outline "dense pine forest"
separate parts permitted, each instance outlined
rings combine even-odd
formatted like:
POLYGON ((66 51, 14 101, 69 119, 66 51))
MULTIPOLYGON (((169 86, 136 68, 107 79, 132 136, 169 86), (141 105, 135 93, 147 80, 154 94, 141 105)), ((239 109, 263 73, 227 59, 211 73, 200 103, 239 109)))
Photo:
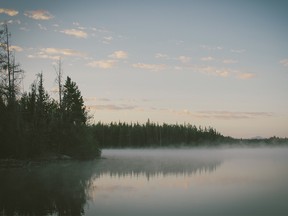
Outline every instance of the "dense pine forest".
POLYGON ((91 126, 91 129, 101 148, 132 148, 155 147, 168 147, 191 146, 195 146, 207 144, 208 145, 215 145, 233 140, 233 138, 225 137, 211 127, 207 128, 196 127, 195 125, 187 124, 161 124, 151 123, 149 118, 146 124, 132 123, 129 124, 120 122, 116 123, 104 124, 100 122, 97 124, 91 126))

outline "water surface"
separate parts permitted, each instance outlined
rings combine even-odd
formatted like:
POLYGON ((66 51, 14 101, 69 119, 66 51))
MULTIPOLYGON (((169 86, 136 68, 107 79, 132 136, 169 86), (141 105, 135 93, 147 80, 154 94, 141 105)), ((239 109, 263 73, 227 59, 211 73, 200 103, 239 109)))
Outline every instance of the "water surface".
POLYGON ((285 215, 288 211, 288 189, 287 185, 288 179, 288 148, 219 148, 217 149, 189 149, 109 150, 103 150, 103 159, 87 162, 60 162, 43 165, 33 165, 24 168, 4 169, 0 170, 0 212, 5 215, 12 215, 17 213, 21 215, 285 215))

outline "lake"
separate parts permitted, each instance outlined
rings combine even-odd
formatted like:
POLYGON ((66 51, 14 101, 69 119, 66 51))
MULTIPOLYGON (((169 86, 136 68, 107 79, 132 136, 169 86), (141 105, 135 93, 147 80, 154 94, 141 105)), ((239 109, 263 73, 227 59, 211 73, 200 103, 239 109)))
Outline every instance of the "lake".
POLYGON ((191 215, 254 215, 286 215, 288 211, 288 148, 279 147, 269 148, 226 148, 191 149, 145 149, 103 150, 102 155, 103 159, 85 162, 65 161, 42 164, 33 163, 23 168, 0 168, 0 215, 102 215, 191 215))

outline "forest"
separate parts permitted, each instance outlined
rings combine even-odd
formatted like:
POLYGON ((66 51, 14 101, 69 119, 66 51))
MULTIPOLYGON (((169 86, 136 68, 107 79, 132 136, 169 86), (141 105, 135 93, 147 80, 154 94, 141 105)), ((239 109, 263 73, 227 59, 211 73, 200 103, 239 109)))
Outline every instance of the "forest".
POLYGON ((191 146, 191 147, 209 145, 216 145, 234 140, 233 138, 225 137, 211 127, 204 128, 189 124, 158 124, 151 122, 148 118, 147 124, 131 123, 129 124, 120 122, 116 123, 105 124, 100 122, 91 126, 91 129, 95 138, 98 142, 98 145, 102 148, 128 148, 171 147, 191 146))
POLYGON ((87 123, 89 117, 85 107, 83 98, 77 85, 68 75, 63 85, 62 82, 61 64, 60 60, 56 71, 59 95, 59 100, 57 101, 50 96, 44 87, 44 79, 42 73, 37 74, 35 81, 31 85, 30 92, 21 93, 20 88, 24 71, 20 68, 20 64, 16 63, 14 54, 11 49, 10 42, 11 35, 5 23, 0 32, 0 129, 1 145, 0 158, 19 158, 23 159, 32 158, 37 158, 50 155, 65 155, 79 159, 88 159, 100 156, 101 152, 92 136, 89 132, 87 123))

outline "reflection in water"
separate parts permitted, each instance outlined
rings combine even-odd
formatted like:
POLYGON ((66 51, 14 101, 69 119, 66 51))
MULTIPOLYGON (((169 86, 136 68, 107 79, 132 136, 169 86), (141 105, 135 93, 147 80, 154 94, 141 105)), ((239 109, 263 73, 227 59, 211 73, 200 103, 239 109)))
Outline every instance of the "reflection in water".
POLYGON ((0 215, 99 215, 103 216, 108 215, 199 215, 284 215, 288 212, 287 200, 288 196, 288 190, 287 186, 288 178, 287 166, 288 162, 288 148, 263 148, 243 149, 195 149, 173 150, 103 150, 103 159, 87 162, 61 162, 38 165, 32 165, 22 168, 0 169, 0 215))
POLYGON ((87 200, 87 190, 89 187, 91 177, 93 174, 91 167, 89 163, 68 162, 58 162, 60 163, 49 164, 38 166, 33 165, 25 168, 5 169, 0 171, 0 215, 50 215, 54 214, 63 215, 80 215, 84 213, 84 206, 87 200))
MULTIPOLYGON (((220 160, 210 160, 197 158, 175 152, 164 152, 147 150, 135 151, 108 150, 108 155, 104 155, 106 159, 97 160, 89 162, 60 162, 49 164, 33 165, 22 168, 18 168, 4 169, 0 170, 0 215, 85 215, 85 205, 90 197, 97 193, 97 180, 105 175, 107 178, 120 177, 136 178, 145 176, 146 180, 159 175, 165 176, 170 175, 192 175, 198 173, 213 172, 220 164, 220 160)), ((125 187, 125 191, 134 186, 133 185, 125 187)))
POLYGON ((98 167, 98 172, 101 174, 110 174, 110 176, 119 176, 117 177, 125 176, 136 177, 140 175, 145 175, 149 181, 150 177, 162 175, 164 176, 169 175, 191 175, 199 173, 211 172, 215 171, 217 167, 221 164, 221 160, 210 154, 206 156, 202 154, 197 155, 197 153, 190 150, 186 151, 180 150, 170 150, 159 149, 155 150, 107 150, 103 152, 103 156, 109 158, 101 161, 98 167))

